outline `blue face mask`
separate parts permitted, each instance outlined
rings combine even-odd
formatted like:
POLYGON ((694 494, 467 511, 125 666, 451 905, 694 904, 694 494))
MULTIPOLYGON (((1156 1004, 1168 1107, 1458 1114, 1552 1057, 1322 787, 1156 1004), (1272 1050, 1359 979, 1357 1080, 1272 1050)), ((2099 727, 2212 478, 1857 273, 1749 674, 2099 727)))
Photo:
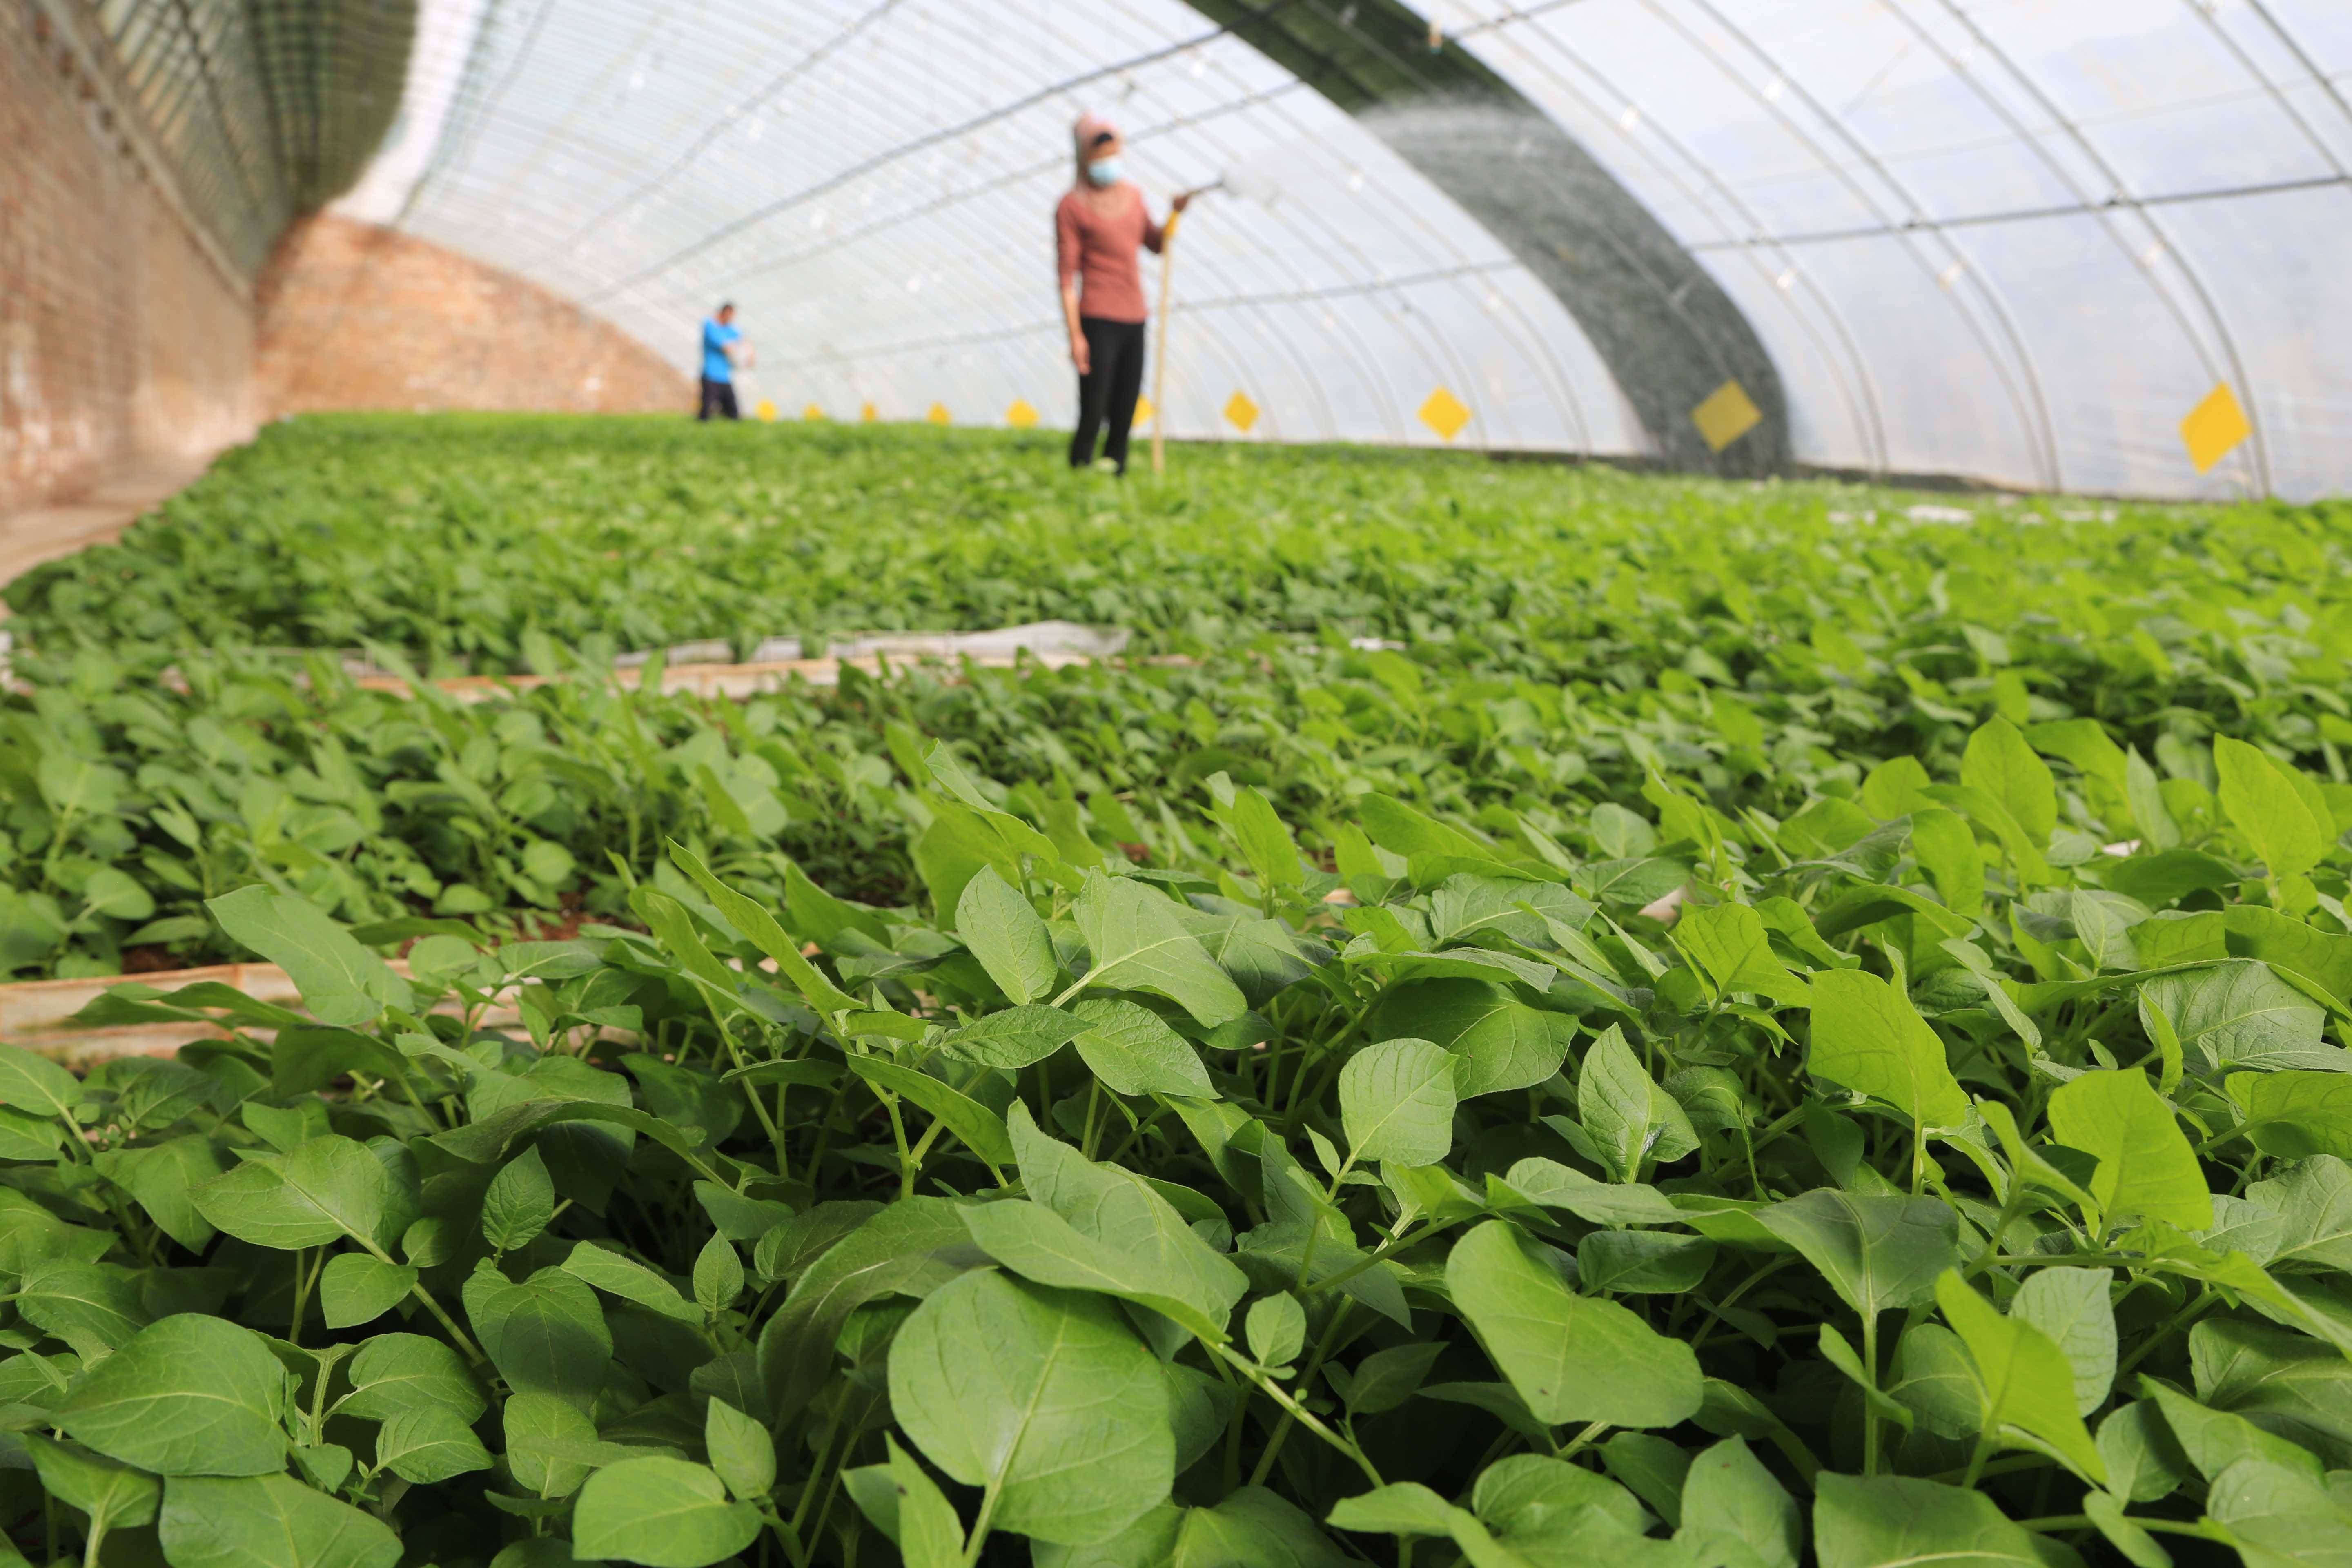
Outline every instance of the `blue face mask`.
POLYGON ((1108 187, 1118 182, 1122 172, 1119 159, 1114 156, 1089 163, 1085 169, 1089 183, 1098 187, 1108 187))

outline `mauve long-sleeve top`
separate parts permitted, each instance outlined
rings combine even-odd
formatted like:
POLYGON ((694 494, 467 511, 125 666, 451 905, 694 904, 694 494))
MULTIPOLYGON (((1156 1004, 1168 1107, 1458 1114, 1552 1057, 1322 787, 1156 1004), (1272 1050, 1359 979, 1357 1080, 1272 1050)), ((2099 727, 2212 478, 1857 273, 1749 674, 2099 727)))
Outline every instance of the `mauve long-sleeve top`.
POLYGON ((1142 193, 1131 184, 1122 184, 1100 199, 1074 190, 1065 195, 1055 211, 1058 282, 1066 288, 1074 277, 1079 280, 1079 309, 1082 317, 1126 322, 1143 322, 1148 313, 1139 273, 1139 248, 1161 252, 1165 229, 1150 219, 1142 193))

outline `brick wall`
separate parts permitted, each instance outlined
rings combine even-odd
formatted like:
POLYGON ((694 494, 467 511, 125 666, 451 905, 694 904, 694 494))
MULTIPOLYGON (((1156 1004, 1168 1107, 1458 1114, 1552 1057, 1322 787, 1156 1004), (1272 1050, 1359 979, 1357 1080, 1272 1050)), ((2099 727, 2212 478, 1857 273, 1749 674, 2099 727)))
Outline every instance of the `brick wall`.
POLYGON ((678 371, 633 338, 522 279, 408 235, 331 215, 305 221, 284 239, 260 283, 261 321, 257 377, 268 415, 330 409, 518 409, 594 412, 693 410, 695 389, 678 371))
POLYGON ((241 279, 212 253, 177 210, 158 168, 145 160, 116 108, 125 100, 102 52, 26 0, 0 0, 0 512, 73 498, 145 458, 194 458, 249 436, 252 428, 252 305, 241 279))

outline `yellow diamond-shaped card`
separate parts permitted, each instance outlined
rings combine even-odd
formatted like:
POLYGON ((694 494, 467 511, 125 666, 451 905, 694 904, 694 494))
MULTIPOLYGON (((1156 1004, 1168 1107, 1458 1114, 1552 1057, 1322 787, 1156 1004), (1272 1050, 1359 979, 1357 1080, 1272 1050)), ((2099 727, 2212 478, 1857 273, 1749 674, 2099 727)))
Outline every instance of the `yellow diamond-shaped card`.
POLYGON ((779 411, 776 405, 771 400, 762 399, 756 406, 754 411, 756 418, 764 422, 775 422, 779 416, 779 411))
POLYGON ((1735 378, 1727 381, 1691 412, 1693 421, 1712 451, 1720 452, 1760 423, 1764 416, 1735 378))
POLYGON ((1156 407, 1148 396, 1139 396, 1134 412, 1133 420, 1136 425, 1150 425, 1155 417, 1157 413, 1156 407))
POLYGON ((1006 413, 1007 423, 1016 429, 1026 430, 1035 426, 1039 418, 1038 411, 1024 399, 1016 398, 1009 406, 1006 413))
POLYGON ((1434 390, 1418 411, 1419 419, 1443 439, 1449 441, 1455 437, 1473 416, 1472 411, 1447 388, 1442 385, 1434 390))
POLYGON ((2189 458, 2200 475, 2209 472, 2252 433, 2251 423, 2227 382, 2217 384, 2210 393, 2182 420, 2179 430, 2189 458))
POLYGON ((862 422, 871 423, 877 421, 878 417, 875 404, 868 401, 862 404, 860 417, 862 422))
POLYGON ((820 405, 812 403, 804 406, 803 416, 805 421, 814 422, 822 421, 825 416, 824 411, 820 405))
POLYGON ((1225 418, 1244 434, 1249 433, 1260 416, 1260 408, 1244 393, 1236 390, 1223 409, 1225 418))
POLYGON ((926 416, 927 420, 934 425, 944 426, 950 424, 950 414, 943 404, 936 402, 930 405, 926 416))

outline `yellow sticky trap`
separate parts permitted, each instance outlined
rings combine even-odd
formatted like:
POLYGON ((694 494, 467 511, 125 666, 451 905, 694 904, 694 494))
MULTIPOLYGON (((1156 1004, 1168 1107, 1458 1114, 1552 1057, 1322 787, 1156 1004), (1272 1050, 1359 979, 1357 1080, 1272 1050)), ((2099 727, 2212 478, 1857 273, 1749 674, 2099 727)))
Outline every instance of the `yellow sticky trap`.
POLYGON ((809 404, 804 408, 803 416, 805 421, 814 422, 821 421, 825 417, 823 409, 815 404, 809 404))
POLYGON ((928 422, 943 426, 950 423, 949 412, 943 404, 935 402, 929 408, 926 416, 928 422))
POLYGON ((2209 472, 2253 432, 2251 423, 2228 383, 2218 383, 2210 394, 2181 421, 2179 431, 2190 459, 2200 475, 2209 472))
POLYGON ((762 400, 756 406, 754 411, 756 418, 764 422, 775 422, 779 416, 779 411, 775 404, 771 400, 762 400))
POLYGON ((1764 416, 1736 379, 1727 380, 1692 411, 1691 418, 1712 451, 1720 452, 1760 423, 1764 416))
POLYGON ((1010 405, 1006 414, 1007 423, 1016 429, 1026 430, 1035 426, 1039 418, 1038 411, 1024 399, 1016 398, 1010 405))
POLYGON ((1236 391, 1224 406, 1223 413, 1225 418, 1244 434, 1250 431, 1259 417, 1260 410, 1243 392, 1236 391))
POLYGON ((1450 441, 1456 437, 1472 417, 1472 411, 1444 386, 1440 385, 1420 407, 1417 417, 1443 439, 1450 441))
POLYGON ((1150 397, 1139 395, 1137 401, 1134 416, 1134 423, 1139 425, 1150 425, 1155 417, 1158 411, 1150 397))
POLYGON ((862 404, 860 416, 861 422, 870 423, 877 422, 878 416, 875 405, 870 400, 862 404))

